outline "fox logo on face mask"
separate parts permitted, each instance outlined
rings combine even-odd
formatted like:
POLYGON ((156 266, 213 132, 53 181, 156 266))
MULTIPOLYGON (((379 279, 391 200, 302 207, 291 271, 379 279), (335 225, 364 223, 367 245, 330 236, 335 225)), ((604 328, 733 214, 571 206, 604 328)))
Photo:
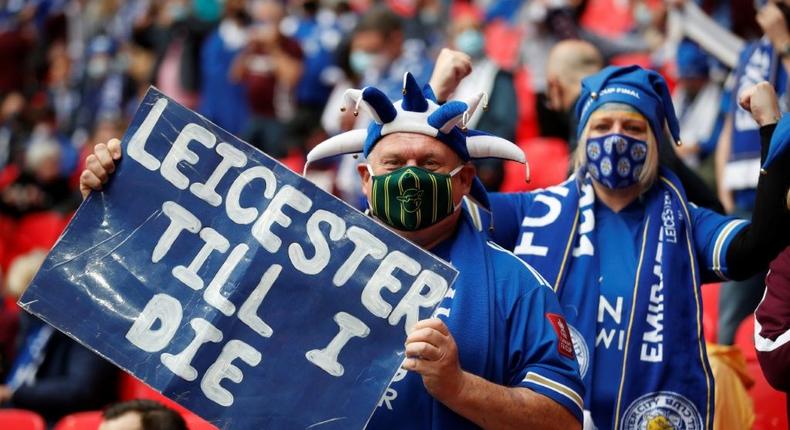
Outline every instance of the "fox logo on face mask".
POLYGON ((373 175, 370 203, 371 213, 391 226, 399 230, 413 231, 428 227, 440 221, 453 213, 456 208, 453 201, 452 178, 464 165, 460 165, 448 173, 436 173, 417 166, 406 166, 382 175, 373 175))
POLYGON ((409 213, 413 213, 420 209, 422 202, 422 198, 424 191, 415 188, 411 188, 404 191, 397 199, 401 204, 403 210, 409 213))

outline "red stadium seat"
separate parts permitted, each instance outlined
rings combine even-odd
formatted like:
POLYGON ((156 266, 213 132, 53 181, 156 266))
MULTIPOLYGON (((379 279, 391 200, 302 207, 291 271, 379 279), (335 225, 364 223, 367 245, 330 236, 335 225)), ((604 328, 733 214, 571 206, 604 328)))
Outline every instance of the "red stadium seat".
POLYGON ((97 430, 102 420, 102 411, 90 411, 88 412, 81 412, 68 415, 59 420, 53 430, 97 430))
POLYGON ((618 0, 598 0, 588 2, 580 19, 580 23, 583 28, 598 34, 613 37, 622 35, 631 29, 634 25, 631 2, 618 0))
POLYGON ((22 218, 17 225, 16 240, 16 250, 20 253, 24 253, 36 248, 43 248, 48 249, 53 246, 63 231, 68 221, 67 218, 55 212, 42 212, 28 215, 22 218))
POLYGON ((504 167, 505 177, 501 188, 502 192, 517 192, 549 187, 563 182, 568 177, 569 154, 568 145, 564 140, 556 138, 535 138, 525 141, 520 141, 519 145, 525 152, 530 167, 531 181, 526 183, 526 172, 524 166, 515 162, 506 162, 504 167))
POLYGON ((755 422, 752 430, 783 430, 788 429, 788 419, 786 405, 786 394, 777 391, 772 388, 764 377, 757 361, 747 361, 747 367, 755 382, 754 386, 748 391, 755 407, 755 422))
POLYGON ((301 175, 304 167, 305 162, 305 158, 301 151, 290 151, 286 157, 279 159, 280 162, 293 171, 301 175))
POLYGON ((749 391, 754 405, 756 418, 753 428, 755 430, 769 430, 788 429, 788 419, 786 409, 786 395, 775 390, 768 384, 761 371, 754 346, 754 317, 750 314, 741 324, 735 335, 735 343, 742 351, 747 363, 747 367, 755 383, 749 391))
POLYGON ((34 412, 20 409, 6 409, 4 410, 0 410, 0 428, 4 429, 25 430, 46 430, 46 425, 44 420, 41 416, 34 412))
POLYGON ((516 67, 519 57, 519 48, 522 40, 523 32, 520 28, 512 26, 503 20, 497 20, 486 26, 485 30, 485 47, 486 55, 498 65, 505 70, 512 70, 516 67))
POLYGON ((217 430, 217 427, 204 420, 198 416, 192 413, 181 413, 186 422, 187 426, 189 430, 217 430))
POLYGON ((756 362, 757 358, 754 343, 754 319, 753 315, 749 315, 740 324, 735 336, 734 343, 736 345, 741 349, 747 362, 756 362))
POLYGON ((1 190, 15 181, 21 173, 18 167, 14 165, 8 165, 0 171, 0 190, 1 190))
POLYGON ((159 402, 166 406, 179 412, 184 418, 190 430, 217 430, 217 428, 172 400, 157 392, 134 377, 126 372, 121 373, 119 385, 119 401, 126 401, 136 399, 147 399, 159 402))
POLYGON ((703 324, 703 328, 706 342, 715 343, 717 342, 718 312, 718 303, 721 284, 717 283, 707 284, 702 286, 703 324))
POLYGON ((126 372, 122 372, 119 381, 119 401, 125 401, 135 399, 148 399, 157 401, 177 411, 183 415, 190 413, 187 409, 170 399, 154 390, 126 372))
POLYGON ((16 223, 14 219, 9 217, 0 215, 0 269, 4 274, 8 270, 13 256, 12 257, 14 239, 16 228, 16 223))
POLYGON ((517 99, 518 119, 516 133, 516 141, 521 142, 539 136, 539 129, 536 104, 536 96, 532 86, 530 74, 526 67, 521 67, 514 72, 514 83, 517 99))

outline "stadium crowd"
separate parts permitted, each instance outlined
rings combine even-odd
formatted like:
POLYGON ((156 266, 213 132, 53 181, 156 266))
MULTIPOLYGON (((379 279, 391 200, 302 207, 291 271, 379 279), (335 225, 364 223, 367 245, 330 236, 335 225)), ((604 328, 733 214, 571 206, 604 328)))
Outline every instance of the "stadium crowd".
MULTIPOLYGON (((453 98, 465 99, 482 89, 487 93, 487 109, 478 111, 464 124, 514 142, 526 153, 532 168, 530 182, 518 164, 493 158, 476 160, 477 174, 488 191, 519 192, 560 184, 574 169, 573 153, 578 143, 576 103, 582 95, 581 80, 609 65, 637 65, 658 71, 669 85, 679 126, 681 146, 660 145, 660 162, 678 175, 690 202, 713 211, 749 219, 754 214, 761 161, 761 129, 738 103, 740 93, 765 80, 774 88, 782 113, 790 110, 787 91, 790 68, 790 2, 739 0, 471 0, 32 0, 0 2, 0 271, 5 301, 0 312, 0 402, 7 406, 38 411, 51 426, 69 413, 101 409, 119 399, 118 370, 59 332, 17 308, 16 302, 80 202, 80 175, 96 145, 122 135, 150 85, 300 173, 307 153, 326 138, 367 125, 371 118, 342 108, 347 88, 377 87, 391 100, 399 100, 407 71, 422 85, 449 63, 436 63, 438 56, 469 62, 471 74, 451 87, 453 98)), ((787 391, 790 369, 772 368, 763 379, 754 349, 753 314, 765 293, 765 267, 746 281, 703 285, 705 340, 716 383, 716 429, 777 428, 788 425, 784 397, 767 384, 787 391)), ((368 206, 357 171, 357 157, 343 156, 312 162, 307 178, 363 211, 368 206)), ((776 301, 787 308, 788 252, 771 265, 776 301)), ((757 344, 761 360, 769 351, 759 346, 776 338, 777 333, 759 332, 757 344)))

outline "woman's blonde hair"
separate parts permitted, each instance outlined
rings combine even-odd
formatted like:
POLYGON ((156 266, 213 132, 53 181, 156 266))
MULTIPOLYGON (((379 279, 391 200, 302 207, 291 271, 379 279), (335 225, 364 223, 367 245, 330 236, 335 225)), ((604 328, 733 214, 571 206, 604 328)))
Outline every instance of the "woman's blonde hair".
MULTIPOLYGON (((644 166, 639 177, 640 191, 644 192, 651 188, 658 176, 659 168, 658 143, 647 119, 645 118, 647 129, 647 137, 646 142, 648 147, 644 166)), ((590 121, 588 121, 583 130, 579 139, 578 145, 573 156, 574 166, 577 176, 581 178, 586 172, 585 167, 587 163, 586 152, 586 145, 590 127, 590 121)), ((638 113, 642 118, 643 116, 639 111, 629 105, 621 103, 608 103, 597 109, 616 110, 638 113)), ((671 136, 666 124, 663 131, 664 136, 671 136)), ((670 138, 665 138, 669 143, 673 140, 670 138)))

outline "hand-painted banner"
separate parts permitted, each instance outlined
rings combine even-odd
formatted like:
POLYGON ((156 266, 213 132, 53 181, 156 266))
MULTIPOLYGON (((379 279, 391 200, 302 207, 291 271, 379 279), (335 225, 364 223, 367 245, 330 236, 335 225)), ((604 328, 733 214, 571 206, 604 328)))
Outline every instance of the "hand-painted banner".
POLYGON ((362 428, 369 418, 403 358, 405 334, 416 321, 430 316, 457 274, 450 266, 326 193, 282 165, 152 88, 144 99, 122 142, 123 156, 105 191, 92 193, 78 211, 22 299, 20 305, 220 428, 362 428))

